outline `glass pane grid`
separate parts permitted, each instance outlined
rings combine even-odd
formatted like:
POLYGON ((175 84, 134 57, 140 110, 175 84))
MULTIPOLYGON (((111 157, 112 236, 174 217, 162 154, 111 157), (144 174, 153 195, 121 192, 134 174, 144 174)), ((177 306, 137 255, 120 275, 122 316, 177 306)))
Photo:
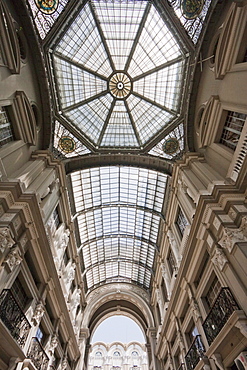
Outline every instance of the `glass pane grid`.
POLYGON ((71 174, 72 185, 74 194, 78 222, 83 254, 84 264, 87 271, 86 275, 88 288, 101 283, 107 279, 118 278, 130 280, 147 287, 151 280, 145 277, 151 277, 151 271, 154 259, 163 200, 166 184, 166 175, 152 170, 123 166, 111 166, 88 169, 76 172, 71 174), (155 207, 157 213, 153 212, 155 207))
POLYGON ((75 109, 70 110, 64 113, 68 120, 76 126, 80 130, 82 134, 86 133, 89 138, 93 140, 96 145, 98 140, 109 110, 112 101, 112 97, 108 94, 102 97, 87 104, 81 106, 75 109))
POLYGON ((143 0, 137 1, 126 0, 116 1, 93 0, 86 4, 74 14, 74 20, 53 47, 54 62, 54 75, 59 103, 58 112, 72 125, 97 149, 115 148, 124 149, 137 149, 147 144, 158 133, 177 118, 181 103, 186 61, 178 39, 150 1, 143 0), (106 109, 102 109, 102 102, 98 105, 99 96, 104 97, 108 90, 115 105, 112 112, 112 104, 103 104, 106 109), (113 77, 121 72, 130 82, 111 86, 113 77), (125 107, 123 99, 127 99, 128 110, 125 107), (135 93, 143 98, 137 98, 135 93), (85 100, 91 103, 84 104, 85 100))
POLYGON ((145 144, 153 135, 166 126, 170 123, 175 116, 159 108, 144 100, 139 98, 132 95, 132 96, 127 99, 127 102, 130 109, 136 125, 136 127, 142 143, 145 144))
POLYGON ((59 89, 58 91, 62 107, 62 108, 66 108, 70 105, 75 104, 88 98, 92 97, 97 94, 101 93, 107 90, 107 82, 86 71, 84 71, 76 66, 63 60, 58 57, 54 56, 54 65, 56 73, 59 89))
POLYGON ((111 115, 105 132, 101 144, 103 146, 115 146, 124 147, 128 146, 133 147, 138 147, 138 142, 136 138, 134 130, 128 113, 124 104, 124 102, 120 101, 116 101, 116 102, 111 115))
POLYGON ((180 208, 179 207, 176 223, 182 236, 184 233, 185 229, 187 225, 189 225, 187 218, 185 216, 180 208))
POLYGON ((92 4, 104 35, 116 70, 124 70, 125 66, 138 30, 141 19, 142 19, 147 2, 143 1, 133 2, 134 1, 118 2, 107 2, 93 1, 92 4))
POLYGON ((55 51, 84 66, 93 71, 108 77, 112 72, 106 51, 102 42, 101 37, 88 4, 86 4, 75 19, 57 46, 55 51))
POLYGON ((145 23, 138 43, 129 67, 128 72, 133 78, 158 66, 166 62, 175 58, 181 54, 179 46, 174 37, 155 8, 151 6, 150 10, 145 23))
POLYGON ((13 141, 14 139, 14 135, 12 125, 7 115, 6 111, 4 107, 0 108, 0 147, 1 147, 7 143, 13 141))
POLYGON ((222 133, 220 141, 222 144, 234 150, 235 150, 239 140, 244 125, 247 117, 247 115, 241 113, 229 111, 228 113, 222 133))

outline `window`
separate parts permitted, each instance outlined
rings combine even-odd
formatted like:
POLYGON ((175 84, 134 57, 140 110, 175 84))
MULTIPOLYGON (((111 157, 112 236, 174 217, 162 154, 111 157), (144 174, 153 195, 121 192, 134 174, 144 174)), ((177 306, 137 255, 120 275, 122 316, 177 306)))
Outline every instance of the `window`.
POLYGON ((188 224, 188 222, 180 207, 179 206, 178 213, 176 223, 176 224, 178 227, 179 231, 181 235, 182 236, 183 236, 185 229, 188 224))
POLYGON ((173 253, 171 249, 170 252, 169 252, 167 260, 168 260, 168 264, 170 271, 171 275, 173 275, 173 274, 177 269, 176 265, 176 261, 173 253))
POLYGON ((7 143, 13 141, 14 139, 14 135, 11 122, 10 121, 7 113, 6 108, 2 107, 1 109, 0 107, 0 147, 1 147, 7 143))
POLYGON ((235 150, 239 139, 241 135, 242 130, 246 120, 247 115, 245 114, 236 112, 228 111, 228 112, 225 123, 220 140, 220 144, 221 143, 226 146, 233 150, 235 150))
POLYGON ((161 289, 163 300, 164 303, 168 301, 168 296, 166 286, 164 279, 165 278, 162 278, 161 287, 161 289))
POLYGON ((205 298, 207 303, 210 308, 212 307, 221 289, 221 285, 217 277, 215 277, 209 289, 205 298))
POLYGON ((59 213, 58 207, 56 207, 53 212, 53 216, 54 224, 56 228, 57 229, 61 222, 60 216, 59 213))
POLYGON ((42 342, 42 339, 44 335, 40 327, 37 329, 36 336, 36 338, 40 341, 38 342, 42 342))
POLYGON ((19 278, 17 276, 17 278, 14 282, 11 288, 11 291, 17 303, 21 309, 23 312, 25 308, 29 299, 29 298, 26 293, 19 278))
POLYGON ((69 257, 67 249, 66 249, 63 256, 63 261, 65 266, 67 266, 69 259, 69 257))

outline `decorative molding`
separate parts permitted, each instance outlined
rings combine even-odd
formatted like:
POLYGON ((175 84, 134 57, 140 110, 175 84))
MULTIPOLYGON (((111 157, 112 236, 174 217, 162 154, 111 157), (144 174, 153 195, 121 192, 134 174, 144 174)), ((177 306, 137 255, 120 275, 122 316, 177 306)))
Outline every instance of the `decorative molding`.
POLYGON ((193 314, 194 318, 195 316, 195 321, 196 321, 203 316, 201 315, 199 306, 195 298, 192 298, 190 302, 190 306, 192 310, 193 314))
POLYGON ((13 270, 15 266, 17 266, 21 263, 23 259, 20 254, 20 251, 18 246, 16 246, 11 249, 4 261, 10 270, 11 271, 13 270))
POLYGON ((245 338, 247 338, 247 319, 239 319, 235 325, 238 328, 245 338))
POLYGON ((53 333, 50 339, 48 350, 49 354, 52 356, 54 353, 55 349, 57 346, 59 341, 58 340, 57 334, 55 333, 53 333))
POLYGON ((39 302, 36 306, 34 313, 31 320, 34 325, 34 326, 38 326, 43 316, 45 311, 44 306, 42 302, 39 302))
POLYGON ((12 247, 15 243, 16 242, 12 239, 10 231, 8 227, 3 227, 5 228, 0 228, 0 250, 2 253, 6 250, 12 247))
POLYGON ((223 229, 223 234, 221 238, 218 242, 218 243, 221 247, 226 249, 230 252, 231 252, 235 244, 235 243, 242 242, 246 242, 247 240, 247 216, 243 216, 242 219, 240 227, 236 229, 231 228, 227 228, 227 227, 223 229))
POLYGON ((222 248, 221 248, 216 245, 215 251, 213 256, 212 256, 211 260, 216 266, 220 268, 220 270, 224 270, 223 269, 225 265, 228 261, 228 260, 222 248))

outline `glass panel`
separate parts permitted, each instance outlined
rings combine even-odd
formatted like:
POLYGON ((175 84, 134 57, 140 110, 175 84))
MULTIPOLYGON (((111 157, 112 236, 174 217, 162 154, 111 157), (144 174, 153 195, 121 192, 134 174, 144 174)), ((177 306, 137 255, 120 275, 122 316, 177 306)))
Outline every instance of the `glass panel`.
POLYGON ((175 159, 179 158, 182 154, 184 150, 184 128, 183 124, 181 124, 178 126, 167 135, 155 146, 149 151, 149 154, 169 159, 175 159), (169 140, 172 140, 173 144, 173 149, 168 151, 166 150, 168 143, 169 145, 169 140))
POLYGON ((222 134, 220 141, 222 144, 234 150, 235 150, 241 134, 244 125, 247 117, 247 115, 241 113, 229 111, 226 119, 222 134))
POLYGON ((0 108, 0 147, 1 147, 7 143, 13 141, 14 139, 14 135, 11 122, 10 121, 4 107, 0 108))
POLYGON ((155 102, 164 106, 169 109, 176 110, 178 109, 178 105, 181 94, 181 85, 183 74, 183 62, 177 62, 156 72, 150 74, 145 77, 139 79, 133 83, 133 91, 155 102))
POLYGON ((72 123, 77 127, 82 134, 86 133, 88 137, 97 143, 98 140, 105 121, 113 99, 108 93, 107 95, 74 109, 65 112, 65 115, 69 120, 72 123))
POLYGON ((89 151, 86 146, 85 146, 68 130, 61 124, 57 121, 56 120, 55 127, 53 146, 53 153, 54 153, 56 157, 63 158, 63 157, 67 158, 76 156, 80 155, 84 155, 90 153, 90 149, 89 151))
POLYGON ((107 126, 101 144, 103 146, 110 146, 129 147, 127 146, 134 147, 138 147, 138 142, 136 138, 135 134, 130 118, 123 101, 116 101, 107 126))
POLYGON ((95 72, 107 77, 113 72, 109 62, 107 54, 93 16, 88 3, 80 12, 56 47, 55 52, 77 63, 81 66, 83 66, 95 72))
POLYGON ((76 210, 79 214, 77 218, 78 222, 81 241, 81 245, 86 273, 87 284, 89 288, 101 283, 107 279, 129 279, 148 288, 149 287, 157 240, 167 176, 156 171, 132 167, 111 166, 109 167, 93 168, 80 171, 71 174, 76 210))
POLYGON ((185 229, 188 224, 189 224, 187 219, 180 208, 179 207, 178 214, 176 222, 177 225, 182 236, 184 233, 185 229))
POLYGON ((138 97, 131 95, 131 97, 127 98, 127 102, 133 118, 135 122, 138 133, 142 143, 144 144, 155 134, 160 130, 165 127, 171 122, 175 115, 171 114, 148 102, 138 97))
POLYGON ((69 106, 83 101, 107 90, 107 84, 106 80, 101 79, 94 75, 86 71, 81 68, 74 65, 58 57, 54 56, 54 66, 58 84, 59 87, 58 92, 59 97, 61 106, 61 109, 69 108, 69 106))
POLYGON ((135 2, 131 1, 117 2, 112 2, 93 1, 92 4, 100 24, 116 70, 124 70, 129 55, 139 27, 139 25, 144 14, 147 3, 146 1, 141 1, 135 2))
POLYGON ((176 40, 172 34, 155 8, 152 6, 150 10, 145 23, 138 43, 132 58, 128 72, 133 78, 144 73, 153 69, 156 67, 161 65, 168 61, 172 60, 182 54, 178 44, 176 40))
POLYGON ((180 0, 167 0, 173 8, 177 16, 194 44, 196 44, 198 40, 202 30, 204 22, 211 4, 212 0, 200 0, 194 1, 191 5, 191 9, 196 4, 198 11, 194 15, 186 14, 186 7, 181 5, 186 4, 186 1, 181 2, 180 0))
POLYGON ((186 67, 188 61, 185 47, 182 48, 178 37, 155 8, 150 1, 143 0, 137 1, 126 0, 116 1, 92 0, 74 11, 72 22, 61 36, 57 37, 50 49, 51 53, 51 60, 57 98, 57 115, 67 122, 66 128, 74 126, 78 132, 78 137, 89 141, 89 146, 94 145, 96 150, 109 148, 124 149, 138 149, 144 146, 165 128, 179 118, 186 67))
POLYGON ((28 0, 31 10, 34 21, 39 33, 41 38, 44 39, 52 27, 56 20, 62 12, 68 2, 68 0, 60 0, 53 3, 59 4, 53 13, 48 13, 42 12, 38 6, 37 5, 37 1, 35 0, 28 0))

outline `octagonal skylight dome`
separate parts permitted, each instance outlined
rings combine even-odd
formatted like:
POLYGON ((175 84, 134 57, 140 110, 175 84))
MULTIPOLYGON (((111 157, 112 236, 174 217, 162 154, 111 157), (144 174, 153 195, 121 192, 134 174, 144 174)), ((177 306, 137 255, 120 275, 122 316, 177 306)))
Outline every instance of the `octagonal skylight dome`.
POLYGON ((56 94, 57 98, 56 118, 75 134, 85 144, 96 150, 105 149, 143 149, 151 142, 158 138, 162 139, 162 133, 179 120, 181 112, 182 92, 187 59, 183 49, 173 32, 150 1, 120 0, 113 1, 91 0, 79 9, 72 22, 54 44, 52 48, 52 60, 56 94))

